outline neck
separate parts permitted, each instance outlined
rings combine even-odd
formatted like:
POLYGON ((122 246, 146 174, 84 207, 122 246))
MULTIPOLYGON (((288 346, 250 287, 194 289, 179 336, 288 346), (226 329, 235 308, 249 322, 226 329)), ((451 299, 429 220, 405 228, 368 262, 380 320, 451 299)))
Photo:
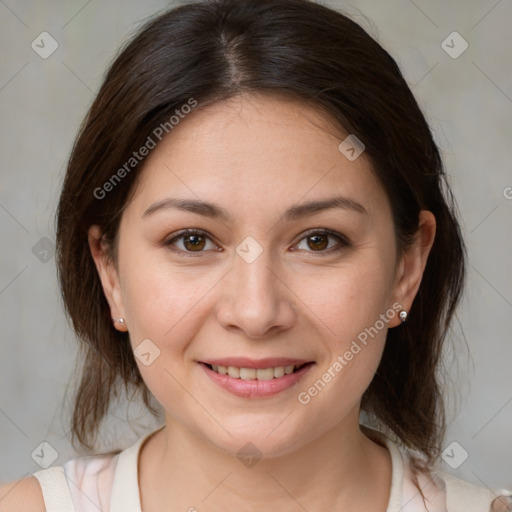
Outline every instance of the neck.
POLYGON ((146 512, 205 509, 216 511, 228 508, 232 510, 256 511, 272 509, 319 511, 329 509, 359 511, 386 510, 391 484, 391 459, 388 450, 365 436, 359 428, 358 417, 354 416, 351 422, 346 422, 311 442, 288 454, 270 459, 262 458, 252 465, 243 463, 240 459, 217 448, 167 417, 166 427, 150 437, 141 449, 139 463, 142 508, 146 512))

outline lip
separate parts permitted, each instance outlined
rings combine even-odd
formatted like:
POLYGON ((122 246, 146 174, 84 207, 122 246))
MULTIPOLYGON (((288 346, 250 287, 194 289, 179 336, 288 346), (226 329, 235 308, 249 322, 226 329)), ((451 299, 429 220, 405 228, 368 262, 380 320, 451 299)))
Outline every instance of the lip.
POLYGON ((230 357, 232 358, 211 359, 198 362, 212 365, 231 366, 241 368, 248 368, 263 369, 272 367, 287 366, 298 366, 306 363, 313 362, 313 361, 305 359, 281 358, 275 357, 273 358, 253 359, 241 357, 230 357))
MULTIPOLYGON (((302 361, 302 363, 292 363, 293 359, 268 359, 266 360, 260 360, 256 363, 260 365, 262 361, 286 361, 292 364, 299 364, 310 363, 293 373, 282 377, 265 380, 250 379, 248 380, 233 378, 227 375, 222 375, 210 369, 205 362, 200 362, 199 365, 208 377, 216 384, 222 388, 237 396, 245 398, 257 398, 270 397, 289 389, 299 382, 309 371, 315 363, 312 361, 302 361)), ((240 367, 251 368, 263 368, 266 366, 254 366, 255 361, 252 359, 253 366, 245 366, 249 360, 245 359, 230 359, 214 360, 217 361, 244 361, 240 367)), ((224 366, 226 364, 213 362, 207 364, 220 364, 224 366)), ((230 364, 226 366, 238 366, 238 364, 230 364)), ((275 366, 288 366, 280 363, 275 366)), ((271 367, 275 364, 270 364, 266 368, 271 367)))

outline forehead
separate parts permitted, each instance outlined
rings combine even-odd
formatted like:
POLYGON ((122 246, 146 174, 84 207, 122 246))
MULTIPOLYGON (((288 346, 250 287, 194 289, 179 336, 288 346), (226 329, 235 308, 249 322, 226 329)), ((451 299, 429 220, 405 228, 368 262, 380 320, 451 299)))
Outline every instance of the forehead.
POLYGON ((271 208, 298 202, 302 198, 310 200, 340 194, 364 203, 368 210, 383 210, 387 198, 364 153, 352 162, 340 151, 339 145, 347 136, 322 109, 282 95, 240 95, 228 101, 197 108, 180 120, 147 157, 131 204, 141 215, 150 202, 162 200, 169 196, 213 200, 247 213, 264 212, 271 208))

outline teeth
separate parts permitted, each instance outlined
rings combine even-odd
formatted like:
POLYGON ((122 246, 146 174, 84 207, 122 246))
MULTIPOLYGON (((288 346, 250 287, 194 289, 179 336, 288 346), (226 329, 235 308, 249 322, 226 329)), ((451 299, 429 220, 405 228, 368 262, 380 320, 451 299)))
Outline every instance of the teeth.
POLYGON ((270 380, 274 378, 275 376, 275 369, 273 368, 269 368, 265 369, 257 369, 256 372, 256 379, 259 380, 270 380))
POLYGON ((253 368, 249 369, 250 368, 240 368, 239 371, 239 375, 241 379, 245 380, 254 379, 256 378, 257 370, 253 368))
POLYGON ((263 369, 245 368, 241 368, 229 366, 229 367, 218 365, 212 365, 212 370, 222 375, 227 375, 233 378, 239 378, 245 380, 270 380, 274 378, 279 378, 294 372, 295 366, 291 365, 287 366, 273 367, 263 369))
POLYGON ((240 369, 236 367, 231 367, 231 366, 227 368, 227 372, 230 377, 236 378, 240 378, 240 369))
POLYGON ((284 371, 287 375, 292 373, 294 369, 294 368, 293 364, 292 366, 288 366, 284 367, 284 371))
POLYGON ((281 377, 285 375, 285 368, 283 367, 278 367, 274 368, 274 376, 277 378, 281 377))

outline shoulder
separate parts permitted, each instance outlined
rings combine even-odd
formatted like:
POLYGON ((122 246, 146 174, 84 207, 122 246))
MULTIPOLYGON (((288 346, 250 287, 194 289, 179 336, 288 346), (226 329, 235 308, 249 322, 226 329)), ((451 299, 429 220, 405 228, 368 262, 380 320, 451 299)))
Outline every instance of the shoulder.
POLYGON ((32 476, 11 482, 0 484, 0 508, 2 512, 46 512, 45 504, 41 487, 36 477, 32 476))
MULTIPOLYGON (((407 477, 407 482, 404 481, 404 489, 409 488, 410 500, 416 495, 419 488, 415 488, 410 484, 414 481, 425 495, 435 511, 458 512, 503 512, 512 510, 512 508, 498 508, 503 505, 510 506, 510 501, 508 497, 512 495, 511 491, 490 488, 474 484, 453 475, 436 467, 429 471, 412 474, 410 465, 404 470, 407 477)), ((417 510, 428 510, 420 506, 417 510)))
POLYGON ((435 474, 442 479, 446 487, 447 510, 450 512, 466 512, 477 511, 512 510, 509 508, 499 508, 503 505, 511 506, 511 501, 509 497, 512 496, 512 492, 509 490, 490 488, 473 484, 446 472, 439 470, 434 470, 435 474))
POLYGON ((387 446, 392 458, 392 492, 398 488, 401 499, 397 496, 391 496, 390 503, 395 508, 388 508, 388 512, 396 510, 402 512, 423 512, 427 510, 431 512, 512 512, 512 490, 492 488, 473 484, 442 470, 436 465, 428 469, 418 470, 413 462, 423 462, 423 455, 405 447, 398 441, 379 431, 362 425, 365 434, 387 446))
MULTIPOLYGON (((404 461, 403 482, 404 501, 411 506, 411 510, 427 510, 426 501, 430 503, 428 510, 434 511, 457 512, 481 512, 508 511, 512 508, 499 509, 499 506, 510 503, 508 498, 512 493, 503 489, 495 489, 484 486, 476 485, 443 470, 436 465, 428 470, 416 470, 411 463, 413 458, 418 459, 417 454, 405 449, 400 449, 404 461)), ((404 512, 409 510, 406 506, 404 512)))

